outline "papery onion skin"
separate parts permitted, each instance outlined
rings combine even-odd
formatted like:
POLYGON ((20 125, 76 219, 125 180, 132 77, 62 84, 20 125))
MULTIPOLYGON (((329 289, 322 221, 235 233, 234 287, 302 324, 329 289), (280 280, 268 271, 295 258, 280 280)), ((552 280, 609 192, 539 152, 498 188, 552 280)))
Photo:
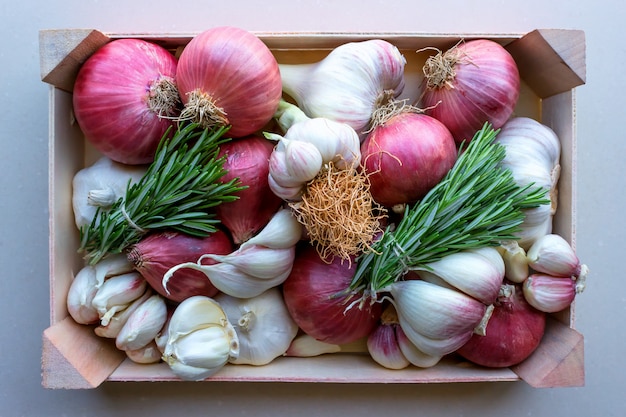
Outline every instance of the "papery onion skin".
POLYGON ((447 126, 457 143, 471 140, 474 135, 486 122, 490 122, 495 130, 500 128, 512 115, 520 93, 520 80, 519 71, 513 58, 507 50, 496 42, 485 39, 478 39, 458 44, 452 50, 459 54, 459 60, 453 67, 454 77, 441 87, 424 87, 421 103, 429 115, 435 117, 447 126))
POLYGON ((375 201, 384 206, 390 207, 397 204, 412 203, 420 199, 445 176, 455 163, 457 156, 457 149, 452 135, 442 123, 427 115, 415 113, 401 113, 393 117, 370 132, 361 146, 362 162, 370 182, 370 191, 375 201))
MULTIPOLYGON (((198 238, 175 232, 159 232, 148 235, 140 241, 129 248, 127 255, 128 259, 135 265, 135 269, 144 277, 150 286, 162 296, 177 303, 192 296, 199 295, 214 297, 219 291, 207 278, 202 272, 186 268, 178 270, 168 282, 167 292, 162 284, 163 275, 172 267, 185 262, 195 262, 203 255, 209 253, 225 255, 233 251, 233 244, 225 232, 219 230, 204 238, 198 238)), ((216 264, 213 260, 207 259, 202 264, 216 264)))
POLYGON ((502 295, 494 305, 494 309, 486 327, 486 336, 474 334, 467 343, 457 350, 458 354, 469 361, 482 366, 494 368, 500 368, 512 366, 520 363, 532 354, 540 344, 545 330, 546 314, 533 308, 525 299, 520 285, 504 284, 513 286, 513 293, 508 297, 502 295))
POLYGON ((322 342, 339 345, 353 342, 370 334, 376 327, 382 311, 381 303, 371 305, 368 299, 361 306, 357 303, 348 309, 350 303, 357 300, 361 295, 353 295, 347 301, 345 296, 339 294, 347 289, 354 273, 355 267, 354 261, 350 267, 348 262, 335 257, 333 261, 328 263, 321 259, 314 247, 304 243, 298 250, 291 273, 283 285, 283 292, 286 305, 293 319, 304 332, 322 342))
POLYGON ((255 133, 266 125, 271 119, 278 106, 282 93, 282 86, 278 64, 268 47, 255 35, 241 28, 226 26, 222 26, 209 29, 195 36, 186 46, 180 56, 176 76, 177 84, 183 104, 188 105, 191 92, 198 89, 212 99, 214 104, 225 112, 227 122, 231 127, 228 133, 231 137, 239 138, 255 133))
POLYGON ((137 39, 128 38, 111 41, 96 51, 80 68, 74 85, 73 96, 73 109, 78 123, 86 138, 104 155, 117 162, 128 164, 144 164, 152 162, 158 145, 166 130, 174 124, 170 116, 175 116, 177 111, 174 107, 160 116, 158 112, 150 108, 149 101, 152 84, 165 78, 175 89, 175 78, 177 67, 177 60, 169 51, 155 44, 137 39))
POLYGON ((216 208, 216 215, 221 222, 231 233, 234 243, 238 245, 248 240, 264 227, 281 206, 283 200, 272 192, 268 183, 269 165, 269 159, 275 145, 268 140, 260 136, 253 135, 230 141, 222 145, 219 156, 225 158, 224 169, 228 172, 220 179, 225 182, 238 177, 241 185, 248 187, 236 193, 237 200, 220 204, 216 208))

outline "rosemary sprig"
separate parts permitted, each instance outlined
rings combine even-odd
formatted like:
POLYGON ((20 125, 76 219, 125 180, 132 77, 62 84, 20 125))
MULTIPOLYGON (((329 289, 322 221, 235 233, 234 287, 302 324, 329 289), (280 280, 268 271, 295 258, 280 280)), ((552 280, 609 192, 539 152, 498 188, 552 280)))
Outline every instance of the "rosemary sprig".
POLYGON ((244 189, 237 178, 224 183, 219 180, 226 172, 223 167, 224 159, 219 157, 220 145, 231 139, 223 137, 229 128, 223 127, 212 130, 202 129, 196 124, 188 124, 177 129, 169 139, 170 129, 162 138, 153 161, 140 181, 133 185, 129 183, 124 197, 119 199, 108 211, 98 210, 91 224, 80 229, 81 245, 79 251, 84 251, 89 264, 93 265, 109 254, 120 253, 129 246, 137 242, 150 230, 169 228, 191 235, 201 237, 216 231, 216 225, 219 221, 211 210, 216 205, 236 199, 235 192, 244 189))
POLYGON ((547 190, 532 185, 523 188, 517 185, 510 170, 499 165, 507 153, 504 146, 494 141, 498 132, 486 123, 460 154, 455 164, 443 180, 420 201, 412 207, 407 206, 403 217, 394 230, 387 229, 382 238, 373 244, 373 249, 359 256, 354 277, 348 290, 352 293, 361 292, 375 300, 378 292, 399 279, 410 270, 440 259, 446 255, 473 248, 499 245, 502 240, 516 239, 515 235, 524 219, 524 214, 522 210, 550 203, 545 197, 547 190))

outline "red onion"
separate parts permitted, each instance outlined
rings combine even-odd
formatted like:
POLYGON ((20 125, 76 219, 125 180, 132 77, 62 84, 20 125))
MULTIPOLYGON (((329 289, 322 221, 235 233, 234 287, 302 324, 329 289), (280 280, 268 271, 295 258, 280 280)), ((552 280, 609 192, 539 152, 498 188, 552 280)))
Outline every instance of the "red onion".
POLYGON ((362 160, 371 184, 370 192, 375 201, 384 206, 392 206, 396 204, 416 202, 440 181, 455 163, 457 154, 455 143, 448 129, 439 121, 426 115, 406 112, 391 117, 383 124, 374 128, 366 138, 361 147, 362 160))
POLYGON ((350 265, 337 257, 330 263, 324 261, 312 246, 307 245, 299 248, 290 275, 283 284, 283 291, 285 302, 292 318, 305 333, 322 342, 340 345, 355 341, 370 334, 376 327, 382 312, 381 303, 371 305, 367 299, 361 307, 357 303, 348 309, 351 303, 357 301, 360 295, 352 295, 347 300, 345 295, 337 295, 347 289, 356 268, 354 262, 350 265))
POLYGON ((475 333, 467 343, 457 350, 458 354, 473 363, 488 367, 508 367, 518 364, 532 354, 538 346, 544 334, 546 318, 546 314, 530 306, 525 299, 520 285, 504 284, 502 293, 494 305, 494 309, 485 329, 487 335, 481 336, 475 333))
POLYGON ((75 116, 86 138, 104 155, 117 162, 129 164, 143 164, 152 162, 157 147, 167 128, 173 124, 171 117, 176 115, 179 99, 174 80, 177 66, 176 58, 169 52, 158 45, 137 39, 119 39, 110 42, 99 49, 83 64, 79 71, 74 85, 73 102, 75 116))
POLYGON ((424 70, 426 86, 423 92, 422 106, 429 109, 426 113, 436 118, 446 125, 458 143, 467 140, 471 140, 474 135, 488 121, 496 129, 500 128, 512 114, 520 94, 520 78, 517 66, 511 55, 499 44, 491 40, 479 39, 461 43, 445 52, 428 59, 424 70))
POLYGON ((221 222, 231 233, 235 244, 240 244, 248 240, 264 227, 281 206, 282 200, 273 193, 268 184, 269 164, 269 159, 274 147, 273 143, 262 137, 253 135, 245 138, 229 141, 221 146, 220 155, 225 157, 224 168, 227 172, 222 178, 223 183, 238 177, 243 185, 249 187, 236 193, 239 199, 234 201, 221 204, 216 207, 216 213, 221 222))
MULTIPOLYGON (((152 288, 164 297, 174 301, 179 302, 194 295, 214 296, 219 292, 202 272, 186 268, 177 271, 168 283, 169 295, 162 285, 163 275, 172 267, 185 262, 196 262, 202 255, 211 254, 225 255, 233 251, 233 246, 226 232, 219 230, 202 239, 176 232, 161 232, 150 234, 129 248, 127 255, 128 259, 134 264, 135 268, 145 279, 152 288)), ((205 264, 214 264, 214 261, 207 259, 205 264)))
POLYGON ((257 131, 269 122, 277 109, 282 93, 282 86, 278 64, 268 47, 256 36, 245 30, 233 27, 215 27, 198 34, 187 44, 180 57, 176 75, 177 85, 185 107, 181 115, 181 119, 188 119, 207 127, 231 125, 228 135, 234 137, 244 137, 257 131))

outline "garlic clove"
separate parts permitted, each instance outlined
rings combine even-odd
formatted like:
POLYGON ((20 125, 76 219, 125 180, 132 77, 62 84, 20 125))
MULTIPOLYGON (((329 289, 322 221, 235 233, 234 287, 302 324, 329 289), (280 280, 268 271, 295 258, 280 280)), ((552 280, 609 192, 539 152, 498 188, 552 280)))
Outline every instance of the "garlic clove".
POLYGON ((271 154, 269 160, 269 177, 279 186, 289 188, 295 187, 300 188, 305 181, 301 180, 301 179, 290 174, 287 161, 287 156, 285 151, 280 151, 275 148, 271 154))
POLYGON ((322 155, 315 145, 310 143, 295 140, 290 140, 286 143, 285 152, 285 156, 287 171, 288 175, 304 183, 313 179, 320 171, 323 162, 322 155))
POLYGON ((75 276, 69 288, 66 302, 68 311, 73 320, 80 324, 92 324, 97 323, 100 317, 97 309, 93 307, 92 302, 98 290, 98 283, 96 277, 96 271, 94 267, 90 266, 85 266, 75 276))
MULTIPOLYGON (((417 332, 409 326, 401 321, 400 324, 404 333, 406 336, 419 352, 434 358, 438 357, 442 357, 455 351, 468 342, 474 333, 473 331, 466 331, 460 332, 452 336, 443 338, 432 338, 417 332)), ((406 356, 409 358, 410 354, 406 356)))
POLYGON ((297 201, 301 200, 304 189, 303 185, 291 186, 284 186, 279 183, 270 173, 268 176, 268 183, 269 187, 274 194, 279 197, 286 201, 297 201))
POLYGON ((504 277, 505 267, 503 260, 495 248, 491 247, 463 251, 445 256, 438 261, 430 263, 419 269, 418 274, 423 268, 427 273, 434 274, 455 288, 487 305, 493 303, 497 296, 504 277))
POLYGON ((133 301, 143 295, 147 287, 147 283, 140 274, 135 272, 114 276, 105 280, 98 290, 92 302, 93 307, 98 311, 103 326, 107 325, 111 317, 117 312, 125 308, 133 301))
POLYGON ((538 239, 531 247, 528 251, 527 255, 530 267, 536 271, 555 276, 578 276, 581 271, 581 267, 580 262, 575 252, 568 242, 562 236, 555 234, 548 234, 538 239))
POLYGON ((135 363, 144 364, 158 363, 161 359, 161 353, 154 340, 144 347, 134 350, 126 350, 127 357, 135 363))
POLYGON ((102 285, 105 280, 113 276, 129 273, 134 271, 134 267, 124 254, 112 254, 99 261, 94 267, 96 271, 96 276, 98 284, 98 287, 102 285))
POLYGON ((373 360, 382 366, 389 369, 402 369, 408 367, 410 363, 405 356, 400 348, 396 335, 396 327, 400 327, 395 323, 380 323, 372 333, 368 336, 367 343, 368 351, 373 360))
POLYGON ((284 208, 278 210, 276 214, 272 217, 267 225, 257 234, 240 246, 242 250, 249 246, 255 245, 260 246, 264 246, 273 249, 284 249, 294 246, 302 238, 302 226, 295 217, 290 209, 284 208))
POLYGON ((145 301, 153 294, 151 289, 147 288, 144 294, 139 298, 135 300, 127 307, 122 310, 117 311, 113 316, 111 316, 107 324, 102 326, 102 324, 94 329, 95 334, 100 337, 109 338, 117 338, 120 331, 125 324, 132 313, 145 301))
POLYGON ((576 294, 576 281, 567 277, 556 277, 540 274, 533 274, 525 280, 522 288, 524 297, 529 304, 538 310, 548 313, 561 311, 571 305, 575 298, 576 294))
POLYGON ((235 266, 244 273, 258 278, 269 279, 282 274, 291 270, 295 256, 295 246, 281 249, 274 249, 256 245, 254 246, 248 245, 242 249, 241 248, 228 255, 223 255, 209 254, 205 255, 200 259, 207 258, 223 263, 226 263, 235 266))
POLYGON ((302 333, 294 338, 284 355, 294 357, 312 357, 330 353, 336 353, 342 351, 341 345, 332 344, 320 341, 305 333, 302 333))
POLYGON ((400 323, 407 336, 415 343, 409 333, 409 329, 433 339, 446 339, 472 330, 480 323, 488 308, 481 302, 461 292, 442 287, 420 280, 412 280, 410 281, 398 281, 389 286, 389 290, 393 299, 400 323))
POLYGON ((399 325, 396 329, 396 336, 399 347, 405 358, 412 364, 421 368, 427 368, 432 367, 439 363, 443 355, 431 355, 424 352, 417 348, 417 346, 411 342, 399 325))
POLYGON ((528 277, 529 273, 528 259, 526 255, 526 251, 521 247, 517 241, 511 240, 512 241, 501 242, 499 250, 505 265, 505 277, 512 282, 519 283, 523 282, 528 277))
POLYGON ((139 305, 134 312, 132 312, 116 337, 116 347, 121 350, 136 350, 145 346, 155 339, 162 328, 167 318, 167 307, 164 298, 156 293, 139 305))
POLYGON ((291 268, 281 274, 268 279, 258 278, 244 272, 237 266, 227 263, 219 263, 211 265, 201 265, 193 262, 178 265, 172 268, 164 275, 162 284, 167 292, 167 283, 171 277, 178 269, 185 268, 191 268, 203 272, 215 287, 220 291, 234 297, 245 298, 254 297, 273 287, 280 285, 288 278, 291 268))

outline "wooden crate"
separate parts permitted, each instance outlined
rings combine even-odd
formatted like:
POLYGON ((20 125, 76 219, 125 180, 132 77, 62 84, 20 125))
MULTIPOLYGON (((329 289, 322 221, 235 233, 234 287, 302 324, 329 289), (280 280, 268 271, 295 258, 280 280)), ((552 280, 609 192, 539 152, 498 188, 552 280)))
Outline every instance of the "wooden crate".
MULTIPOLYGON (((66 311, 66 295, 73 276, 84 265, 77 251, 79 243, 71 206, 71 179, 77 171, 95 160, 97 153, 86 142, 72 114, 72 87, 79 67, 93 52, 112 39, 132 37, 153 41, 175 52, 184 46, 195 34, 105 34, 95 30, 45 30, 40 32, 41 70, 42 80, 50 85, 49 186, 50 241, 50 326, 43 333, 42 380, 45 388, 93 388, 105 381, 166 381, 178 379, 165 364, 139 365, 128 360, 123 352, 117 350, 112 340, 97 337, 91 327, 75 324, 66 311)), ((255 33, 269 46, 281 63, 313 62, 320 59, 334 47, 345 42, 379 38, 393 42, 407 57, 407 94, 414 93, 421 79, 422 57, 415 52, 422 47, 449 48, 460 39, 489 38, 503 44, 516 60, 522 77, 522 91, 515 115, 532 117, 551 127, 562 141, 561 172, 558 210, 554 222, 554 231, 564 237, 575 247, 576 206, 576 154, 575 87, 585 83, 585 34, 576 30, 547 29, 523 34, 447 34, 397 33, 255 33)), ((452 355, 430 369, 412 367, 402 370, 388 370, 374 363, 365 353, 341 353, 309 358, 282 357, 265 366, 228 365, 210 379, 214 381, 254 381, 364 383, 428 383, 523 380, 534 387, 582 386, 584 382, 583 336, 574 329, 574 306, 568 310, 551 316, 542 343, 532 356, 522 363, 509 369, 487 369, 472 365, 452 355)))

